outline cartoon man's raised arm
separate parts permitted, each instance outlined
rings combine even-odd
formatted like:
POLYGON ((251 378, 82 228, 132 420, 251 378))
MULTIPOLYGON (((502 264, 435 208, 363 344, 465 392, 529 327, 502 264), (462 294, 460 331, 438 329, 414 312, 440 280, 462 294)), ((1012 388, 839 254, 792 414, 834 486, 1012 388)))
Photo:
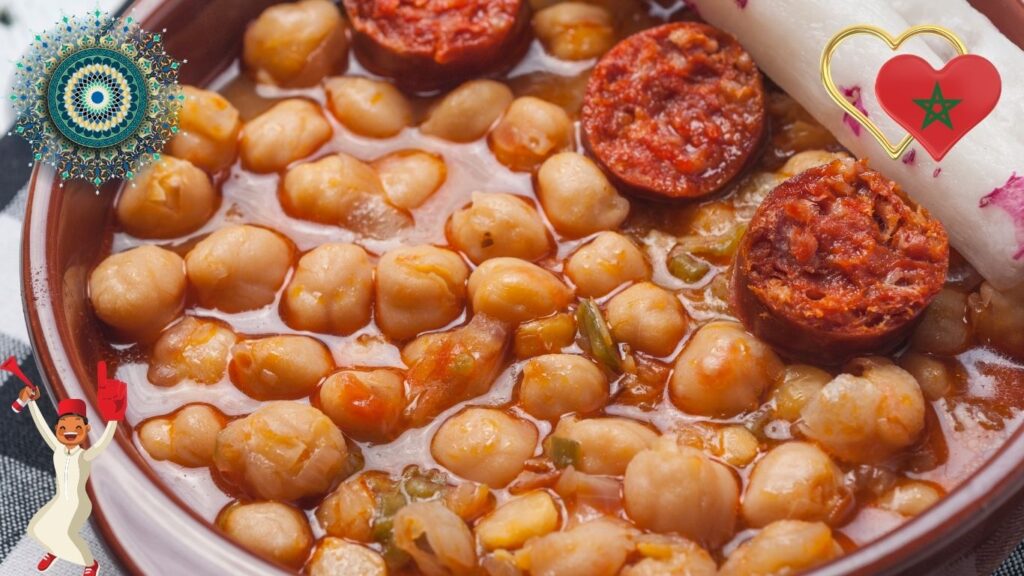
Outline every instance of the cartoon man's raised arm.
POLYGON ((123 420, 127 405, 127 385, 122 381, 107 378, 106 362, 100 362, 97 366, 97 398, 100 412, 106 423, 105 429, 99 441, 94 444, 82 455, 85 460, 92 460, 101 454, 110 443, 116 431, 118 421, 123 420))
POLYGON ((34 399, 29 400, 29 409, 34 423, 39 433, 43 438, 48 446, 55 451, 59 449, 60 445, 55 436, 43 416, 34 399))
POLYGON ((83 454, 83 458, 90 461, 99 456, 106 448, 114 437, 118 422, 114 420, 109 420, 106 424, 104 431, 100 439, 86 450, 83 454))

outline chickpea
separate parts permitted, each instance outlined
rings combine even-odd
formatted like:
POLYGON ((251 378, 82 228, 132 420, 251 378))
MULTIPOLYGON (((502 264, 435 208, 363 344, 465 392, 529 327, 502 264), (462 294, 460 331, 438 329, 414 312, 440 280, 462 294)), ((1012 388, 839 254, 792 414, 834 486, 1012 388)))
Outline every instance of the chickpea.
POLYGON ((385 254, 378 262, 376 292, 376 322, 386 335, 396 340, 406 340, 422 332, 443 327, 458 318, 462 312, 466 296, 466 281, 470 271, 463 260, 454 252, 436 247, 424 245, 397 249, 385 254))
POLYGON ((755 466, 743 499, 742 512, 748 524, 754 527, 763 527, 777 520, 832 521, 839 519, 839 514, 851 501, 851 495, 843 483, 843 473, 822 450, 812 444, 801 442, 788 442, 773 449, 755 466))
POLYGON ((218 200, 218 196, 206 174, 188 161, 164 155, 159 161, 144 168, 133 181, 123 187, 117 202, 116 211, 119 224, 131 235, 141 238, 173 238, 193 232, 203 226, 214 213, 218 200))
POLYGON ((266 83, 289 87, 313 86, 323 77, 344 67, 347 61, 348 42, 343 21, 334 3, 324 0, 304 0, 300 2, 281 4, 267 8, 248 27, 244 35, 242 60, 244 64, 260 83, 266 83))
POLYGON ((92 272, 89 279, 89 297, 96 315, 106 324, 112 327, 125 336, 135 339, 146 339, 152 337, 178 316, 183 308, 186 284, 184 261, 176 254, 155 246, 146 245, 108 256, 92 272))
POLYGON ((242 129, 240 141, 240 153, 244 167, 250 171, 263 173, 276 172, 284 169, 293 162, 311 155, 331 138, 333 131, 316 103, 301 99, 288 99, 278 103, 262 114, 246 123, 242 129))
POLYGON ((717 547, 732 537, 739 505, 739 486, 727 466, 710 459, 699 450, 678 444, 674 436, 661 437, 653 447, 640 452, 630 462, 625 471, 623 490, 625 509, 630 518, 640 527, 657 532, 676 532, 685 537, 712 547, 717 547))
MULTIPOLYGON (((579 447, 579 459, 574 464, 575 468, 584 473, 599 475, 621 475, 625 473, 628 465, 636 455, 653 446, 658 438, 658 434, 650 428, 639 422, 625 418, 617 417, 596 418, 579 420, 571 416, 560 421, 551 436, 575 442, 579 447)), ((550 450, 551 443, 546 441, 545 446, 550 450)))
POLYGON ((395 135, 411 123, 413 114, 411 106, 402 93, 388 82, 358 77, 339 77, 326 80, 324 86, 327 95, 329 108, 336 119, 354 133, 364 136, 376 138, 387 138, 395 135))
POLYGON ((615 42, 615 29, 611 14, 605 8, 579 2, 563 2, 537 12, 533 19, 534 32, 544 45, 548 52, 558 58, 568 60, 585 60, 598 57, 610 49, 615 42))
POLYGON ((404 377, 394 370, 379 369, 368 371, 346 370, 331 375, 322 383, 317 396, 321 408, 338 426, 347 435, 358 440, 378 442, 388 441, 397 435, 405 406, 404 377))
POLYGON ((810 438, 818 442, 835 457, 852 463, 871 463, 878 462, 915 442, 924 428, 925 411, 924 400, 920 387, 909 373, 883 358, 864 358, 851 362, 850 368, 860 372, 860 376, 848 373, 837 376, 816 395, 803 409, 801 430, 810 438))
POLYGON ((731 203, 723 200, 716 200, 711 202, 704 203, 694 207, 689 212, 686 219, 686 227, 690 233, 698 236, 707 235, 720 235, 728 232, 736 227, 737 211, 731 203))
POLYGON ((349 479, 341 483, 336 490, 327 496, 318 506, 315 513, 317 520, 328 536, 343 538, 363 543, 373 542, 373 525, 377 505, 374 495, 365 482, 367 474, 349 479))
POLYGON ((249 415, 227 425, 218 435, 214 455, 214 468, 227 483, 249 497, 287 501, 323 496, 335 485, 346 463, 348 449, 343 435, 328 417, 314 407, 294 402, 283 401, 266 403, 249 415))
POLYGON ((756 210, 771 191, 787 178, 772 172, 754 172, 739 183, 731 203, 734 208, 735 214, 747 220, 753 217, 756 210))
POLYGON ((814 149, 816 150, 808 150, 794 154, 778 171, 777 174, 785 179, 792 177, 805 171, 820 165, 828 164, 834 160, 849 158, 849 155, 843 152, 832 152, 814 149))
POLYGON ((296 218, 342 227, 375 238, 386 238, 411 225, 413 221, 410 215, 387 202, 383 186, 372 167, 357 159, 341 152, 313 162, 301 164, 289 170, 284 177, 281 196, 282 207, 290 215, 296 218))
POLYGON ((477 562, 476 549, 472 534, 464 521, 438 501, 414 502, 400 509, 394 518, 394 532, 396 546, 410 555, 417 566, 426 576, 470 576, 476 573, 477 562))
POLYGON ((467 522, 471 522, 492 511, 496 500, 494 495, 488 486, 470 482, 465 482, 452 486, 448 486, 443 490, 442 501, 446 507, 467 522))
POLYGON ((450 243, 477 264, 494 257, 513 257, 531 261, 540 259, 551 251, 552 245, 546 228, 539 214, 527 200, 510 194, 473 192, 471 205, 452 214, 447 230, 450 243))
POLYGON ((303 565, 313 545, 314 539, 305 515, 298 509, 280 502, 253 502, 247 503, 235 502, 220 513, 216 521, 218 526, 229 537, 259 556, 296 568, 303 565))
POLYGON ((219 172, 234 163, 238 153, 238 138, 242 124, 238 110, 226 99, 218 93, 186 85, 182 87, 182 92, 185 97, 182 107, 178 114, 179 130, 167 145, 166 152, 173 156, 189 162, 210 173, 219 172))
POLYGON ((969 297, 970 311, 970 319, 979 340, 1017 359, 1024 359, 1024 295, 1024 288, 1018 288, 1010 291, 998 292, 986 282, 980 286, 979 291, 969 297))
POLYGON ((276 233, 266 229, 247 225, 237 225, 223 228, 213 233, 195 245, 185 258, 188 278, 201 305, 210 308, 215 308, 228 312, 237 312, 259 308, 272 303, 292 264, 293 248, 289 241, 276 233))
POLYGON ((470 142, 483 137, 510 105, 514 97, 511 90, 502 83, 491 80, 472 80, 463 84, 445 96, 432 110, 427 119, 420 127, 421 133, 460 143, 470 142))
POLYGON ((685 310, 677 297, 671 293, 650 282, 643 282, 630 287, 613 297, 606 306, 606 314, 612 335, 616 341, 628 343, 631 348, 656 356, 666 356, 671 354, 686 333, 688 318, 685 310))
POLYGON ((528 541, 522 553, 528 560, 531 576, 615 576, 625 563, 628 555, 634 548, 633 534, 626 524, 603 516, 565 531, 551 533, 528 541))
POLYGON ((772 349, 746 332, 741 325, 731 322, 713 322, 700 327, 676 361, 674 371, 670 381, 670 397, 678 408, 688 413, 709 416, 732 416, 758 408, 762 394, 782 371, 782 364, 772 349))
POLYGON ((942 489, 930 483, 921 481, 905 481, 894 486, 881 496, 876 505, 881 508, 909 517, 917 516, 939 501, 944 495, 942 489))
POLYGON ((323 378, 333 370, 334 362, 330 352, 324 344, 310 337, 294 335, 283 335, 243 341, 235 345, 231 351, 232 357, 229 367, 230 377, 235 386, 250 397, 260 400, 290 400, 309 396, 323 378))
POLYGON ((650 269, 642 252, 629 238, 615 232, 602 232, 593 240, 575 252, 569 259, 565 267, 566 275, 575 283, 578 295, 589 297, 600 297, 629 282, 648 280, 650 276, 650 269))
POLYGON ((948 368, 946 364, 932 357, 918 353, 910 352, 903 355, 900 359, 900 366, 914 377, 918 383, 926 400, 935 401, 945 396, 953 387, 955 380, 955 374, 948 368))
POLYGON ((213 407, 200 404, 190 404, 171 415, 147 420, 139 427, 139 440, 150 456, 157 460, 168 460, 185 467, 208 467, 212 462, 217 435, 226 424, 226 417, 213 407))
POLYGON ((513 101, 503 117, 489 135, 489 142, 491 149, 498 161, 515 171, 532 171, 548 157, 572 146, 573 130, 572 121, 563 108, 535 97, 525 96, 513 101))
POLYGON ((558 528, 560 512, 552 497, 545 491, 535 491, 513 498, 482 519, 476 526, 476 534, 485 550, 506 549, 517 549, 530 539, 550 533, 558 528))
POLYGON ((294 273, 283 295, 281 303, 281 315, 288 325, 295 329, 332 334, 349 335, 369 323, 373 305, 373 266, 365 250, 354 244, 324 244, 307 253, 299 260, 294 273))
POLYGON ((173 420, 166 417, 158 417, 143 422, 138 429, 139 442, 152 459, 164 461, 176 456, 173 447, 173 439, 172 435, 173 425, 173 420))
POLYGON ((387 576, 387 567, 382 557, 376 552, 364 546, 348 542, 339 538, 326 537, 317 545, 307 567, 308 576, 387 576))
POLYGON ((774 416, 793 423, 800 418, 801 409, 831 381, 832 375, 825 371, 810 365, 798 364, 786 366, 772 393, 772 398, 774 402, 774 416))
POLYGON ((719 430, 717 435, 718 451, 717 455, 725 462, 737 467, 744 467, 750 464, 758 455, 760 448, 760 444, 756 436, 744 427, 739 425, 725 427, 719 430))
POLYGON ((447 168, 443 157, 437 154, 418 150, 406 150, 390 154, 373 162, 372 166, 377 172, 389 202, 402 209, 409 210, 419 207, 444 184, 447 176, 447 168))
POLYGON ((555 420, 564 414, 573 413, 585 414, 602 408, 608 400, 609 390, 607 377, 594 363, 580 355, 566 354, 550 354, 532 358, 523 365, 523 377, 519 392, 519 402, 526 412, 538 419, 555 420))
POLYGON ((773 576, 783 574, 795 574, 827 562, 842 555, 842 549, 834 539, 828 526, 819 522, 813 523, 795 520, 781 520, 767 526, 751 539, 739 546, 728 558, 719 572, 719 576, 773 576))
POLYGON ((968 294, 949 288, 944 288, 924 311, 922 318, 911 339, 911 347, 918 351, 933 354, 951 356, 962 352, 970 345, 971 337, 970 327, 967 322, 968 294))
POLYGON ((646 534, 639 537, 636 545, 637 551, 644 557, 638 562, 623 569, 618 576, 717 576, 718 567, 715 561, 708 552, 692 541, 677 536, 654 534, 646 534))
POLYGON ((537 442, 538 432, 533 424, 509 415, 501 410, 488 408, 470 408, 446 420, 437 431, 431 443, 431 453, 438 462, 456 474, 470 480, 486 484, 492 488, 500 488, 512 481, 522 470, 526 460, 533 456, 537 442))
POLYGON ((147 374, 149 381, 159 386, 173 386, 184 380, 189 380, 204 384, 215 384, 223 378, 227 367, 229 351, 238 339, 231 329, 217 322, 187 317, 164 331, 154 345, 147 374))
POLYGON ((514 347, 516 358, 524 359, 545 354, 556 353, 573 344, 576 333, 576 324, 573 316, 568 313, 559 313, 555 315, 526 322, 517 327, 514 338, 514 347))
POLYGON ((474 312, 485 314, 502 321, 515 324, 552 314, 566 309, 572 298, 572 291, 553 274, 536 265, 519 259, 502 257, 488 260, 479 266, 469 277, 468 289, 474 312))
POLYGON ((600 231, 617 229, 625 220, 630 210, 629 201, 622 197, 611 184, 599 167, 583 155, 571 152, 555 154, 543 163, 537 175, 537 193, 548 219, 559 234, 569 238, 580 238, 600 231))

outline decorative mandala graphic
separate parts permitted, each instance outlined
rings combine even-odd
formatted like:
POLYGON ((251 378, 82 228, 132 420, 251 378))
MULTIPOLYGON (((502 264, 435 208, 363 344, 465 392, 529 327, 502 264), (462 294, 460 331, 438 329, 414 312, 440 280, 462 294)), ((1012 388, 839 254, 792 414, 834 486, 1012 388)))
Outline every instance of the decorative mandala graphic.
POLYGON ((164 53, 160 35, 143 31, 131 17, 116 20, 97 11, 85 18, 64 17, 59 26, 35 37, 35 41, 17 66, 13 92, 10 98, 19 116, 13 132, 29 141, 33 148, 35 161, 53 165, 62 180, 82 178, 97 186, 110 179, 131 179, 144 164, 157 158, 165 143, 177 132, 177 116, 183 97, 177 85, 179 63, 164 53))

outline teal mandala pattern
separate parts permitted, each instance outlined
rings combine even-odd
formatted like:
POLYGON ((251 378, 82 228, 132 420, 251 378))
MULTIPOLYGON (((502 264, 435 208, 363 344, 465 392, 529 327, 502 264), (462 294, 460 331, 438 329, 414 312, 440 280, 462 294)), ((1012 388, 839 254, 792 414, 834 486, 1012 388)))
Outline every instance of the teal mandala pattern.
POLYGON ((97 11, 86 17, 65 17, 57 27, 37 36, 29 51, 17 65, 14 89, 10 97, 19 117, 13 131, 27 139, 33 147, 35 161, 52 165, 63 180, 83 178, 97 186, 110 179, 131 179, 144 164, 157 158, 166 143, 177 131, 177 115, 183 99, 177 84, 179 63, 166 54, 161 43, 161 35, 143 31, 131 17, 116 20, 97 11))
POLYGON ((56 128, 67 138, 77 144, 92 148, 104 148, 122 142, 136 132, 145 117, 148 95, 145 86, 145 76, 135 64, 118 52, 104 48, 90 48, 78 52, 61 62, 53 74, 48 84, 47 102, 49 115, 56 128))

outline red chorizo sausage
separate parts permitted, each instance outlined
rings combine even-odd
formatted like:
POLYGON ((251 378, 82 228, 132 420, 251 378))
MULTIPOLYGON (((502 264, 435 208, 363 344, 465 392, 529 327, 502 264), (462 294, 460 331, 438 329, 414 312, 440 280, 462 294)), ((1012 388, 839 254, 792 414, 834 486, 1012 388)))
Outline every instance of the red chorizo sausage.
POLYGON ((657 198, 688 199, 706 196, 719 190, 742 170, 759 144, 765 125, 765 95, 761 75, 750 56, 730 34, 704 24, 681 21, 646 30, 622 40, 598 62, 587 84, 581 118, 585 146, 598 161, 625 189, 657 198))
POLYGON ((528 47, 530 27, 529 3, 525 0, 344 0, 344 5, 354 30, 353 46, 358 59, 370 71, 392 78, 402 87, 414 91, 431 91, 456 85, 467 79, 506 67, 519 59, 528 47))
POLYGON ((900 344, 914 326, 914 322, 944 284, 949 260, 948 240, 943 226, 923 209, 909 204, 896 184, 867 167, 866 162, 844 159, 810 169, 778 185, 758 208, 741 243, 733 270, 733 303, 737 315, 751 332, 788 355, 814 362, 837 364, 857 355, 888 352, 900 344))

